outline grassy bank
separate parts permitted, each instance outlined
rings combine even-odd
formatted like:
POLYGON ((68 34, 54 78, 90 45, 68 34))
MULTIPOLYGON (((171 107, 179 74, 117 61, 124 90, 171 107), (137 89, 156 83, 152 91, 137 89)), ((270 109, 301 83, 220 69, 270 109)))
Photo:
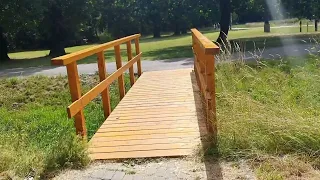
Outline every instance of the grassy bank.
MULTIPOLYGON (((25 177, 29 176, 36 177, 43 177, 48 176, 58 170, 65 168, 80 168, 88 164, 89 160, 87 154, 86 147, 86 143, 81 142, 76 136, 73 121, 67 118, 66 107, 71 103, 70 99, 69 88, 66 77, 45 77, 40 76, 21 79, 0 79, 0 173, 0 177, 13 176, 25 177)), ((86 122, 90 138, 104 120, 101 102, 99 98, 86 107, 85 112, 86 122)), ((88 90, 99 82, 97 76, 82 76, 81 80, 83 92, 87 92, 88 90)), ((110 90, 112 108, 114 108, 119 101, 117 86, 113 84, 110 90)), ((126 86, 129 90, 128 78, 126 78, 126 86)))
POLYGON ((221 157, 228 159, 248 159, 256 170, 257 175, 261 179, 284 179, 297 178, 301 176, 306 177, 312 173, 320 167, 320 155, 319 151, 320 147, 320 79, 319 81, 320 73, 319 69, 320 65, 320 58, 315 56, 305 60, 299 59, 292 59, 281 62, 276 62, 260 63, 253 66, 249 66, 242 63, 223 63, 218 65, 217 70, 217 115, 219 130, 219 136, 218 138, 219 146, 218 150, 221 157))
MULTIPOLYGON (((276 47, 284 45, 279 39, 286 35, 295 40, 296 43, 304 43, 300 40, 306 40, 317 37, 318 33, 314 33, 313 28, 310 28, 310 32, 306 34, 306 27, 303 27, 303 33, 299 33, 299 28, 295 27, 275 28, 271 30, 271 33, 264 33, 262 27, 258 27, 245 30, 235 30, 230 32, 229 36, 229 40, 233 40, 236 42, 246 43, 247 49, 253 48, 253 42, 257 41, 258 48, 267 47, 276 47)), ((191 33, 179 36, 173 36, 170 34, 164 34, 162 38, 155 39, 149 36, 143 37, 141 40, 141 51, 144 52, 143 57, 144 60, 153 60, 177 58, 192 57, 193 55, 191 48, 191 33)), ((34 51, 11 53, 9 55, 13 60, 9 63, 2 65, 0 69, 3 69, 19 67, 50 66, 50 58, 46 56, 50 53, 47 49, 42 51, 34 51)), ((214 41, 216 40, 219 34, 216 29, 206 28, 201 30, 205 36, 214 41)), ((84 46, 78 46, 66 48, 66 52, 70 53, 93 46, 94 45, 86 45, 84 46)), ((114 61, 114 54, 112 49, 105 52, 106 60, 108 62, 114 61)), ((83 64, 96 62, 96 56, 92 56, 78 62, 83 64)), ((125 46, 121 46, 123 60, 127 60, 125 46)))

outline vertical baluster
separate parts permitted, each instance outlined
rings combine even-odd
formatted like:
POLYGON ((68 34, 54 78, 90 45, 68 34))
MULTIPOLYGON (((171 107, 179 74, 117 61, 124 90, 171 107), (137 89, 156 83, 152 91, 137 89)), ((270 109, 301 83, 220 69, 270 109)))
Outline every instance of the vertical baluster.
MULTIPOLYGON (((104 53, 103 51, 98 53, 97 52, 98 62, 98 66, 99 76, 100 82, 101 82, 106 79, 107 76, 106 67, 104 53)), ((111 113, 110 97, 109 92, 109 87, 107 87, 101 94, 102 98, 104 113, 105 118, 107 118, 111 113)))
MULTIPOLYGON (((66 66, 67 68, 68 79, 72 102, 77 101, 81 96, 81 92, 80 81, 78 73, 78 70, 76 62, 72 62, 66 66)), ((81 111, 74 116, 74 117, 76 132, 77 134, 83 136, 81 137, 86 138, 87 133, 86 128, 84 114, 82 109, 81 111)))
MULTIPOLYGON (((134 71, 134 69, 132 65, 129 69, 130 79, 131 86, 133 86, 135 82, 134 71)), ((129 61, 133 58, 132 56, 132 52, 131 41, 130 41, 128 42, 127 43, 127 49, 128 61, 129 61)))
MULTIPOLYGON (((137 38, 136 37, 135 42, 136 55, 140 54, 140 51, 139 38, 137 38)), ((141 76, 142 72, 141 59, 139 58, 138 62, 137 60, 138 75, 141 76)))
MULTIPOLYGON (((121 74, 118 79, 118 83, 120 95, 120 100, 122 100, 125 95, 124 77, 123 74, 121 74)), ((114 47, 116 59, 116 63, 117 69, 118 69, 122 67, 122 63, 121 56, 120 45, 118 45, 114 47)))

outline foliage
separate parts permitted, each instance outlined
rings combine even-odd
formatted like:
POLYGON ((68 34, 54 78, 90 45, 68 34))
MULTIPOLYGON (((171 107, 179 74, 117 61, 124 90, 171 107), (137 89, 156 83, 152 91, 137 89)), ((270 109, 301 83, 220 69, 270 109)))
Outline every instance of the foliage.
MULTIPOLYGON (((5 41, 1 39, 0 44, 5 48, 7 43, 10 51, 17 50, 23 50, 50 48, 52 56, 59 55, 64 53, 63 47, 84 44, 90 42, 98 42, 98 38, 99 34, 110 34, 113 39, 140 32, 144 34, 153 34, 154 37, 160 37, 163 31, 169 31, 173 32, 177 35, 185 33, 192 27, 206 27, 218 24, 220 17, 219 0, 128 0, 110 0, 106 1, 102 0, 34 0, 28 1, 24 0, 16 1, 4 0, 0 2, 0 25, 4 32, 5 41)), ((273 0, 275 3, 273 9, 273 18, 278 18, 282 16, 315 19, 319 17, 319 1, 315 0, 302 0, 298 1, 288 0, 273 0), (280 4, 286 7, 285 12, 281 12, 280 4)), ((234 23, 241 23, 265 20, 269 11, 264 0, 232 0, 232 14, 234 23)), ((224 22, 229 20, 224 17, 224 22)), ((5 52, 3 49, 0 54, 5 52)))

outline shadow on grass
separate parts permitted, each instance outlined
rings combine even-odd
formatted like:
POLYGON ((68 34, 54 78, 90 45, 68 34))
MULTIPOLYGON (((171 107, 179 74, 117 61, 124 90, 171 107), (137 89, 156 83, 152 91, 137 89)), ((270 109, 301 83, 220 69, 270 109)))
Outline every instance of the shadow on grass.
POLYGON ((186 45, 188 46, 182 46, 170 47, 153 51, 146 52, 142 55, 145 57, 153 57, 152 60, 158 59, 159 60, 165 60, 169 59, 178 58, 193 57, 193 54, 191 45, 186 45))
POLYGON ((318 34, 314 33, 309 33, 311 34, 291 35, 286 35, 278 36, 280 35, 270 36, 261 37, 249 38, 242 38, 231 40, 230 41, 232 48, 235 48, 236 44, 240 46, 241 50, 251 50, 267 48, 272 48, 290 45, 297 44, 313 44, 318 42, 320 37, 318 34))
POLYGON ((32 58, 24 59, 12 59, 9 61, 4 63, 0 63, 0 70, 10 69, 17 68, 37 67, 48 66, 52 65, 51 64, 50 59, 51 61, 51 57, 47 56, 43 57, 32 58))
POLYGON ((141 39, 140 43, 158 42, 169 40, 177 40, 181 38, 190 37, 191 39, 191 33, 189 32, 185 33, 187 34, 176 35, 172 34, 168 35, 165 35, 159 38, 148 37, 142 38, 141 39))

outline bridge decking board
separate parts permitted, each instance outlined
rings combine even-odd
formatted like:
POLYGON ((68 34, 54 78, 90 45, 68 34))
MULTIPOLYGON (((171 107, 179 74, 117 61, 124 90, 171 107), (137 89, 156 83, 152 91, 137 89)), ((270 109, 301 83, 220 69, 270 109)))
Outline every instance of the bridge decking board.
POLYGON ((176 70, 145 72, 141 76, 93 137, 90 141, 89 146, 90 157, 94 160, 117 159, 154 157, 183 156, 190 155, 197 150, 197 146, 201 144, 201 139, 207 132, 203 115, 200 95, 192 69, 183 69, 181 70, 176 70))

